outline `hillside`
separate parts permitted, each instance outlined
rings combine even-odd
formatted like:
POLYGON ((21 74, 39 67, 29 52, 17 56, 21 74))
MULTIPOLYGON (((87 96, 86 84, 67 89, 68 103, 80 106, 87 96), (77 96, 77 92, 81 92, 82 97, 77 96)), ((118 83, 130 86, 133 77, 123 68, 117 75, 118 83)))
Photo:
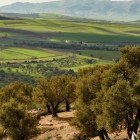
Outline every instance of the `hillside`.
POLYGON ((0 15, 0 20, 13 20, 13 18, 0 15))
POLYGON ((116 23, 102 22, 83 20, 71 20, 67 18, 64 19, 66 20, 60 20, 59 16, 54 17, 52 17, 56 19, 48 19, 43 18, 35 19, 28 19, 9 21, 4 21, 4 20, 0 22, 0 32, 1 30, 0 37, 0 41, 1 40, 0 44, 4 44, 13 45, 22 41, 23 43, 27 42, 28 43, 29 41, 31 46, 33 42, 37 45, 35 46, 40 45, 39 41, 44 41, 44 42, 48 41, 55 42, 61 42, 65 43, 66 40, 70 42, 78 42, 82 41, 88 43, 110 43, 114 44, 129 43, 140 43, 140 27, 138 23, 138 25, 126 23, 116 23), (2 37, 7 34, 9 36, 5 39, 2 37))
MULTIPOLYGON (((70 112, 67 112, 59 113, 59 118, 55 118, 55 119, 51 117, 51 115, 46 116, 42 117, 40 121, 39 122, 39 129, 41 130, 41 134, 31 140, 44 140, 48 139, 59 140, 57 139, 64 140, 72 140, 74 136, 79 134, 80 133, 78 129, 74 126, 71 125, 74 117, 74 111, 70 112)), ((121 132, 118 132, 110 134, 109 135, 112 140, 119 140, 126 139, 127 137, 126 133, 123 131, 119 131, 121 132)), ((96 138, 92 138, 89 140, 99 140, 99 137, 94 137, 96 138)))
POLYGON ((0 8, 0 12, 9 13, 34 13, 54 13, 72 16, 79 17, 96 19, 115 20, 121 20, 119 21, 130 20, 139 20, 140 10, 140 2, 139 0, 127 1, 120 1, 100 0, 80 0, 82 1, 76 0, 70 0, 72 1, 66 0, 63 0, 59 1, 52 2, 38 3, 22 3, 18 2, 11 5, 4 6, 0 8))

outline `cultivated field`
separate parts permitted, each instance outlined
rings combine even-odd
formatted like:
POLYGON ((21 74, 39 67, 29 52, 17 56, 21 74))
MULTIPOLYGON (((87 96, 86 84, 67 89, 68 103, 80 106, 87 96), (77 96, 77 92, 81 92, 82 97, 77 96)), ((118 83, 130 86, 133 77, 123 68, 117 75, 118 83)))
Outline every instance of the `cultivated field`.
MULTIPOLYGON (((47 45, 48 42, 54 42, 58 43, 61 42, 66 44, 64 45, 74 43, 76 47, 76 43, 83 42, 87 44, 80 45, 94 45, 100 48, 105 42, 110 48, 117 47, 122 43, 126 43, 139 44, 140 42, 140 25, 135 23, 118 23, 104 22, 82 19, 76 19, 68 17, 65 17, 57 15, 45 14, 41 14, 38 18, 33 16, 29 17, 24 17, 23 19, 9 20, 0 20, 0 47, 1 50, 0 55, 0 60, 15 60, 40 59, 59 56, 64 54, 63 50, 59 51, 54 51, 49 52, 39 48, 45 46, 45 48, 50 47, 49 44, 47 45), (23 49, 25 48, 29 47, 29 49, 23 49), (19 48, 13 48, 17 46, 19 48)), ((77 53, 83 56, 87 56, 104 60, 111 60, 115 59, 119 57, 118 51, 110 51, 99 49, 101 50, 93 50, 78 50, 77 53)), ((58 47, 64 48, 63 44, 58 47)), ((52 48, 54 45, 52 43, 52 48)), ((66 51, 71 51, 70 49, 66 51)))
POLYGON ((117 51, 112 51, 98 50, 81 50, 79 51, 78 51, 81 55, 93 57, 98 58, 105 60, 111 60, 112 62, 113 59, 117 59, 119 56, 119 52, 117 51))
POLYGON ((66 40, 73 41, 81 41, 93 43, 119 43, 123 42, 136 43, 140 43, 140 27, 138 24, 126 23, 120 23, 99 22, 87 20, 78 20, 80 21, 74 20, 68 20, 70 19, 60 20, 56 15, 56 20, 53 15, 53 19, 46 19, 48 18, 40 19, 42 18, 36 19, 25 19, 27 18, 20 20, 4 20, 0 21, 0 36, 7 34, 11 40, 30 40, 35 41, 33 40, 55 41, 62 42, 66 40))
POLYGON ((13 20, 0 20, 0 63, 1 77, 6 80, 0 82, 7 83, 7 78, 1 76, 6 75, 10 78, 9 82, 15 79, 19 80, 21 77, 25 77, 21 79, 27 79, 32 82, 32 78, 45 77, 64 74, 70 74, 74 75, 79 68, 92 67, 97 65, 101 65, 112 64, 119 59, 119 55, 118 50, 121 45, 127 43, 135 45, 140 43, 140 25, 135 23, 119 23, 103 22, 85 19, 76 19, 68 17, 61 16, 59 15, 43 14, 38 17, 31 16, 22 18, 23 19, 18 18, 13 20))
POLYGON ((2 47, 4 48, 1 48, 0 55, 0 59, 3 60, 24 60, 28 59, 27 60, 31 59, 35 59, 44 58, 58 56, 54 53, 56 52, 49 53, 49 50, 47 53, 47 50, 43 51, 45 50, 37 49, 17 48, 12 47, 6 48, 2 47))

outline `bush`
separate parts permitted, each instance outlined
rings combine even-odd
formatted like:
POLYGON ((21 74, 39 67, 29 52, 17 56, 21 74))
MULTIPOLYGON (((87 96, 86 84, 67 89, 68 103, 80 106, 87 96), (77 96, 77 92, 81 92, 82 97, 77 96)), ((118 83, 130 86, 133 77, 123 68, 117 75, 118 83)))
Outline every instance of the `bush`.
POLYGON ((37 121, 31 114, 27 113, 25 105, 17 103, 14 99, 11 99, 9 103, 5 103, 1 106, 0 117, 0 122, 5 130, 7 131, 5 132, 7 136, 15 140, 26 140, 32 137, 37 131, 36 127, 37 121))
POLYGON ((96 119, 94 114, 87 106, 85 107, 82 106, 81 108, 78 108, 75 115, 76 115, 76 119, 75 117, 73 124, 79 128, 83 134, 87 135, 88 136, 96 136, 97 134, 97 126, 95 121, 96 119))
POLYGON ((2 140, 5 136, 4 130, 0 124, 0 139, 2 140))

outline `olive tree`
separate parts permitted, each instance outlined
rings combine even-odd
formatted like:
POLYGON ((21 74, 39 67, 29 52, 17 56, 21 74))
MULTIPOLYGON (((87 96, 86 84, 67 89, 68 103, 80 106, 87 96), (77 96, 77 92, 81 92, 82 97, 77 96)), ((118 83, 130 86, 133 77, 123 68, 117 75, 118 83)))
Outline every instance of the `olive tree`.
POLYGON ((0 103, 1 107, 0 114, 0 123, 5 130, 5 132, 7 136, 13 138, 11 139, 17 140, 21 139, 22 140, 26 140, 30 138, 34 135, 35 135, 37 123, 36 117, 29 113, 30 106, 31 102, 31 97, 32 87, 22 83, 21 83, 16 82, 4 87, 0 90, 0 103))

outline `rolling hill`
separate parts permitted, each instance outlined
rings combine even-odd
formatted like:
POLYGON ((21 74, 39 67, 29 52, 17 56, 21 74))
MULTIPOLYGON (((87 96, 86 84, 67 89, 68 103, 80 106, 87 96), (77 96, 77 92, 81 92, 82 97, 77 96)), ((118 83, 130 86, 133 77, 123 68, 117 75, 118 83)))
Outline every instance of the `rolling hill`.
POLYGON ((41 3, 22 3, 18 2, 10 5, 4 6, 0 8, 0 12, 9 13, 22 13, 26 14, 33 13, 54 13, 66 15, 71 16, 81 17, 86 18, 112 20, 118 20, 122 21, 131 20, 139 20, 140 12, 140 2, 139 0, 127 1, 121 1, 101 0, 70 0, 72 1, 66 0, 60 0, 62 1, 57 1, 41 3))
POLYGON ((13 18, 4 16, 2 15, 0 15, 0 20, 15 20, 13 18))

